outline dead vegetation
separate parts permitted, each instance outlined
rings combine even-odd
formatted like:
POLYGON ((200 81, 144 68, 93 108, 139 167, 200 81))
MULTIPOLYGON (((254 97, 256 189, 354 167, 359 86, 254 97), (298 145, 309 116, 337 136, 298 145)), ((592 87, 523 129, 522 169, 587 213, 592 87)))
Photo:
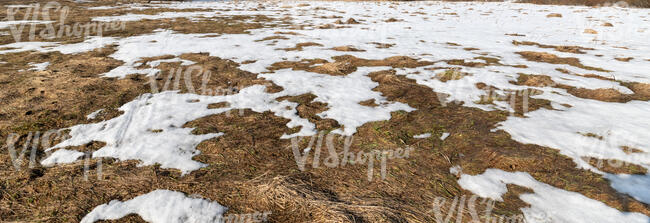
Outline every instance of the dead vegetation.
POLYGON ((617 102, 624 103, 633 100, 647 101, 650 100, 650 84, 640 83, 632 82, 634 83, 624 82, 620 82, 622 85, 627 87, 635 93, 631 94, 624 94, 615 89, 609 88, 590 89, 584 88, 580 88, 562 84, 555 83, 548 75, 542 75, 522 74, 520 73, 515 84, 520 85, 539 87, 554 87, 566 90, 571 95, 581 98, 597 100, 607 102, 617 102))
POLYGON ((382 60, 371 60, 359 58, 351 55, 344 55, 342 56, 336 56, 331 58, 335 61, 331 62, 323 59, 304 59, 300 61, 288 61, 276 62, 269 67, 269 70, 277 70, 290 68, 294 70, 303 70, 317 73, 333 75, 347 75, 357 70, 357 67, 366 66, 389 66, 395 68, 412 68, 430 65, 434 62, 424 61, 420 61, 411 57, 399 56, 390 57, 382 60))
POLYGON ((562 17, 562 14, 558 13, 551 13, 549 14, 545 17, 551 18, 555 17, 560 18, 562 17))
POLYGON ((541 44, 534 42, 529 41, 525 41, 519 42, 521 41, 512 40, 513 45, 525 45, 536 46, 542 48, 551 48, 557 50, 555 51, 564 52, 579 54, 585 54, 584 50, 594 50, 593 48, 589 48, 577 46, 558 46, 541 44))
POLYGON ((647 173, 647 169, 641 166, 625 162, 619 160, 605 159, 600 159, 589 157, 583 157, 582 159, 586 161, 591 165, 597 168, 602 171, 610 173, 619 174, 639 174, 643 175, 647 173))
POLYGON ((555 5, 574 5, 597 6, 606 6, 610 5, 619 4, 619 2, 623 2, 628 5, 634 7, 646 8, 650 8, 650 1, 646 0, 625 0, 621 1, 603 0, 520 0, 517 2, 528 3, 538 4, 555 5))
POLYGON ((527 51, 517 52, 517 53, 527 60, 532 61, 548 63, 553 64, 564 64, 588 70, 591 70, 603 72, 610 72, 606 70, 601 68, 587 66, 581 64, 580 60, 576 58, 570 57, 565 58, 557 56, 553 54, 542 52, 527 51))
MULTIPOLYGON (((216 201, 230 209, 227 213, 247 213, 257 211, 271 211, 270 222, 435 222, 432 203, 436 197, 472 196, 457 185, 457 176, 449 174, 449 168, 459 164, 466 174, 478 174, 489 168, 527 172, 540 181, 562 189, 578 192, 620 210, 650 214, 649 206, 617 192, 601 176, 576 167, 573 161, 552 149, 514 141, 505 131, 493 131, 495 125, 508 117, 507 112, 497 111, 488 112, 455 104, 442 105, 435 91, 397 74, 394 69, 367 74, 380 85, 374 89, 391 101, 398 101, 418 109, 412 112, 393 112, 391 120, 368 123, 359 128, 351 147, 352 152, 413 146, 416 152, 409 158, 389 162, 389 174, 385 180, 366 181, 367 166, 357 165, 335 168, 309 168, 306 172, 299 171, 292 153, 290 140, 280 140, 282 134, 296 130, 286 128, 287 121, 268 112, 258 113, 246 109, 240 114, 221 114, 206 117, 186 123, 185 127, 195 128, 194 134, 225 132, 224 136, 204 141, 196 148, 202 152, 194 159, 210 165, 183 177, 177 170, 162 169, 158 166, 138 166, 136 161, 121 161, 103 158, 102 176, 97 175, 98 166, 91 164, 88 179, 84 181, 83 162, 47 167, 14 169, 6 148, 0 149, 0 220, 5 221, 47 222, 76 222, 96 206, 114 200, 127 200, 155 189, 168 189, 201 196, 216 201), (430 133, 435 137, 414 140, 414 134, 430 133), (438 137, 447 131, 452 134, 444 141, 438 137)), ((77 55, 65 55, 57 53, 23 53, 0 55, 0 59, 12 65, 0 64, 4 72, 0 74, 0 141, 4 142, 9 131, 21 135, 19 145, 24 144, 29 132, 58 129, 80 124, 110 119, 120 114, 117 108, 142 94, 152 92, 149 77, 133 75, 123 79, 98 77, 122 63, 108 57, 115 49, 109 47, 77 55), (27 62, 52 61, 45 71, 18 71, 29 67, 27 62), (86 115, 99 109, 106 109, 96 119, 86 120, 86 115)), ((269 70, 286 69, 302 70, 331 75, 348 75, 363 66, 388 66, 394 68, 413 68, 434 64, 405 56, 396 56, 376 61, 346 55, 323 59, 277 62, 269 70)), ((139 35, 162 27, 188 33, 206 30, 219 33, 243 33, 247 30, 266 26, 264 17, 224 17, 211 22, 177 19, 178 25, 167 20, 129 23, 125 31, 109 34, 115 36, 139 35), (259 24, 242 22, 259 19, 259 24)), ((180 58, 195 62, 204 69, 220 75, 211 75, 205 89, 229 89, 233 92, 254 84, 267 85, 268 92, 280 92, 282 88, 243 70, 234 61, 213 57, 206 53, 182 54, 180 58)), ((279 98, 298 103, 297 114, 316 124, 317 129, 327 131, 341 127, 335 120, 320 118, 317 114, 327 109, 327 103, 315 102, 313 93, 279 98)), ((530 190, 510 185, 502 203, 498 201, 493 214, 520 215, 520 208, 529 206, 517 196, 530 190)), ((554 84, 550 77, 541 75, 519 75, 518 84, 534 87, 550 86, 554 84)), ((522 56, 549 63, 582 65, 574 58, 564 58, 523 52, 522 56)), ((158 67, 162 72, 152 78, 160 90, 174 68, 188 68, 176 63, 161 63, 158 67)), ((497 58, 483 57, 479 63, 449 60, 451 64, 475 67, 479 66, 502 65, 497 58)), ((650 85, 641 83, 625 83, 635 94, 650 98, 650 85)), ((471 74, 447 70, 440 75, 441 80, 456 80, 471 74)), ((645 169, 628 165, 623 169, 603 169, 608 172, 637 173, 645 169)), ((530 110, 550 106, 548 100, 533 101, 530 110)), ((102 142, 94 142, 77 149, 91 151, 103 146, 102 142)), ((310 46, 323 46, 317 43, 303 43, 287 49, 298 50, 310 46)), ((118 222, 143 222, 139 216, 131 215, 118 222)), ((169 55, 153 58, 143 58, 141 62, 175 58, 169 55)), ((379 48, 389 48, 395 44, 373 43, 379 48)), ((374 100, 359 103, 366 106, 378 106, 374 100)), ((38 160, 46 156, 41 146, 37 152, 38 160)), ((201 78, 192 78, 193 86, 201 86, 201 78)), ((338 150, 344 142, 341 137, 334 140, 338 150)), ((304 138, 300 143, 301 148, 305 147, 310 138, 304 138)), ((180 85, 180 92, 192 91, 184 85, 180 85)), ((577 90, 584 98, 593 93, 577 90)), ((523 107, 523 99, 516 99, 517 107, 523 107)), ((277 35, 300 35, 293 32, 282 32, 277 35)), ((479 88, 489 92, 491 87, 484 84, 479 88)), ((634 148, 625 148, 631 153, 642 151, 634 148)), ((211 108, 222 107, 228 104, 212 104, 211 108)), ((261 41, 283 39, 275 36, 261 41)), ((215 95, 217 91, 206 91, 201 93, 215 95)), ((379 170, 375 169, 375 179, 379 178, 379 170)), ((321 151, 321 157, 327 157, 326 151, 321 151)), ((465 213, 463 220, 472 218, 465 213)), ((461 216, 452 216, 452 222, 461 216)))
POLYGON ((459 80, 466 76, 471 76, 471 74, 464 72, 459 71, 459 69, 450 69, 446 70, 437 74, 436 73, 436 78, 437 78, 442 82, 446 82, 450 80, 459 80))

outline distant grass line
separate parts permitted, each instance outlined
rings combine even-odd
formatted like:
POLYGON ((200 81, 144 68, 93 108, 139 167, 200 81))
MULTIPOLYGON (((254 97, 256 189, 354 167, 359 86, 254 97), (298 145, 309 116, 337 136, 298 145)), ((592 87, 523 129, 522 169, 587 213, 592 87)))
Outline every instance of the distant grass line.
POLYGON ((601 6, 610 5, 619 2, 624 2, 634 7, 646 8, 650 8, 650 0, 626 0, 622 1, 602 0, 520 0, 517 2, 528 3, 539 4, 562 5, 574 5, 597 6, 601 6))
MULTIPOLYGON (((624 2, 633 7, 650 8, 650 0, 518 0, 515 2, 524 3, 540 4, 553 5, 573 5, 596 6, 605 6, 612 5, 618 2, 624 2)), ((461 2, 465 1, 467 2, 471 1, 484 2, 499 2, 503 0, 443 0, 441 1, 457 2, 461 2)), ((324 0, 327 1, 387 1, 385 0, 324 0)), ((397 1, 419 1, 417 0, 394 0, 397 1)))
MULTIPOLYGON (((525 3, 539 4, 554 5, 573 5, 596 6, 605 6, 614 4, 618 2, 624 2, 628 4, 633 7, 650 8, 650 0, 623 0, 619 1, 615 0, 519 0, 516 2, 525 3)), ((441 0, 444 1, 457 2, 468 1, 491 2, 497 2, 503 0, 441 0)), ((327 1, 392 1, 390 0, 324 0, 327 1)), ((193 1, 191 0, 151 0, 151 2, 160 1, 193 1)), ((396 1, 419 1, 417 0, 393 0, 396 1)), ((146 2, 150 0, 141 0, 146 2)), ((292 0, 290 1, 296 1, 292 0)))
MULTIPOLYGON (((650 8, 650 0, 590 0, 518 0, 515 2, 524 3, 540 4, 551 5, 573 5, 596 6, 605 6, 612 5, 617 3, 624 2, 633 7, 650 8)), ((445 1, 455 2, 468 1, 489 2, 502 1, 500 0, 442 0, 445 1)), ((401 1, 412 1, 410 0, 398 0, 401 1)))

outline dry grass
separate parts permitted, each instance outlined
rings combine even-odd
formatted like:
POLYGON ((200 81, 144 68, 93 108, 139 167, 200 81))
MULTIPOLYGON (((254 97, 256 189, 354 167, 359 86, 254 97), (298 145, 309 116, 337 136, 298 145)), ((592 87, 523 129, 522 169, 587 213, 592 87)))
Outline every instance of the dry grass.
POLYGON ((317 73, 333 75, 346 75, 357 70, 357 67, 364 66, 389 66, 395 68, 412 68, 430 65, 434 62, 422 61, 404 56, 395 56, 380 60, 370 60, 359 58, 349 55, 344 55, 342 56, 336 56, 331 58, 335 61, 331 62, 323 59, 304 59, 300 61, 287 61, 277 62, 271 65, 268 69, 273 71, 274 70, 285 69, 290 68, 294 70, 304 70, 317 73))
POLYGON ((557 56, 553 54, 543 52, 523 51, 521 52, 516 52, 527 60, 555 64, 565 64, 577 67, 584 69, 605 72, 610 72, 601 68, 586 66, 580 63, 580 60, 576 58, 570 57, 565 58, 557 56))
MULTIPOLYGON (((605 0, 520 0, 517 2, 528 3, 538 4, 557 5, 576 5, 597 6, 602 6, 614 4, 619 1, 605 0)), ((650 0, 622 0, 631 6, 635 7, 646 8, 650 7, 650 0)))
POLYGON ((514 45, 523 45, 536 46, 542 48, 551 48, 557 50, 555 51, 564 52, 579 54, 584 54, 586 53, 582 50, 594 50, 593 48, 589 48, 577 46, 559 46, 551 45, 541 44, 534 42, 528 41, 524 41, 520 42, 520 41, 513 40, 512 43, 514 45))
MULTIPOLYGON (((379 85, 374 89, 392 101, 399 101, 417 109, 412 112, 393 112, 391 120, 367 123, 359 128, 350 148, 351 152, 410 147, 416 148, 409 158, 390 161, 386 180, 380 180, 379 170, 375 168, 374 181, 366 181, 367 165, 352 165, 336 168, 309 168, 303 172, 298 169, 290 147, 290 140, 280 140, 281 135, 298 130, 286 127, 287 120, 267 112, 261 113, 245 110, 241 113, 213 115, 186 123, 185 127, 195 128, 194 134, 224 132, 225 136, 205 141, 196 148, 202 152, 194 159, 209 165, 182 177, 178 170, 162 169, 158 165, 138 166, 136 161, 119 161, 108 158, 103 159, 102 176, 98 178, 96 165, 91 165, 88 180, 84 180, 83 162, 47 167, 24 168, 19 171, 14 170, 6 148, 0 149, 0 217, 4 221, 47 222, 77 222, 95 206, 114 200, 127 200, 155 189, 168 189, 201 196, 229 207, 228 213, 244 213, 258 211, 271 211, 270 222, 434 222, 435 218, 430 211, 435 197, 472 196, 457 185, 457 176, 449 174, 449 168, 459 164, 466 174, 478 174, 489 168, 527 172, 540 181, 565 190, 576 191, 620 210, 650 214, 649 206, 616 192, 602 176, 576 167, 572 160, 549 148, 515 142, 505 131, 492 131, 497 124, 507 119, 508 113, 500 111, 485 111, 454 104, 442 105, 436 92, 389 69, 367 75, 379 85), (414 134, 431 133, 435 138, 413 139, 414 134), (452 135, 443 141, 438 138, 445 131, 452 135)), ((124 79, 102 78, 98 75, 122 64, 107 56, 115 51, 111 46, 102 49, 75 55, 65 55, 58 53, 21 53, 0 55, 0 59, 10 63, 0 65, 4 72, 0 74, 0 141, 4 142, 9 131, 21 135, 18 146, 24 144, 29 132, 50 130, 109 119, 120 114, 116 108, 151 90, 147 77, 132 75, 124 79), (52 62, 45 72, 21 71, 29 67, 27 62, 52 62), (85 115, 102 108, 107 110, 94 120, 86 120, 85 115)), ((248 17, 224 17, 211 21, 191 21, 179 18, 175 24, 165 20, 128 23, 125 30, 106 35, 111 36, 140 35, 161 27, 182 32, 244 33, 248 30, 277 24, 267 22, 271 18, 252 16, 248 17)), ((363 66, 385 66, 396 68, 428 66, 434 63, 404 56, 373 60, 346 55, 330 58, 334 61, 315 59, 296 62, 286 61, 273 64, 270 69, 295 69, 334 75, 346 75, 363 66)), ((280 92, 282 88, 241 69, 236 62, 209 56, 206 52, 179 56, 213 73, 207 83, 208 88, 242 88, 256 84, 268 84, 267 92, 280 92)), ((327 103, 315 102, 313 93, 279 99, 298 103, 297 114, 316 124, 317 129, 327 131, 341 127, 335 120, 320 118, 317 114, 327 109, 327 103)), ((509 215, 520 214, 520 208, 528 206, 516 195, 530 191, 525 188, 510 186, 503 203, 498 201, 493 213, 509 215)), ((538 61, 580 65, 576 59, 544 55, 540 56, 532 52, 521 55, 538 61)), ((552 84, 547 76, 520 76, 519 84, 533 86, 552 84)), ((186 69, 178 63, 163 63, 158 66, 163 72, 155 77, 159 90, 172 67, 186 69)), ((481 57, 484 62, 473 64, 458 60, 448 62, 466 66, 505 66, 497 58, 481 57)), ((650 97, 650 84, 624 83, 638 95, 625 97, 650 97)), ((102 142, 95 142, 74 149, 89 151, 102 147, 102 142)), ((74 21, 81 21, 89 15, 83 10, 75 10, 74 21)), ((548 106, 548 101, 531 101, 531 110, 548 106)), ((140 217, 132 215, 118 222, 143 222, 140 217)), ((344 143, 342 138, 336 138, 334 142, 339 152, 344 143)), ((45 157, 44 148, 38 147, 37 160, 45 157)), ((363 106, 378 106, 373 100, 361 102, 363 106)), ((94 16, 111 14, 117 12, 99 10, 94 16)), ((172 57, 163 56, 154 58, 142 58, 143 62, 172 57)), ((392 48, 392 44, 374 43, 380 48, 392 48)), ((193 78, 194 86, 200 86, 201 78, 193 78)), ((304 43, 294 50, 318 44, 304 43)), ((629 166, 630 173, 642 170, 629 166)), ((299 142, 304 146, 309 142, 307 138, 299 142)), ((298 33, 275 33, 279 35, 294 35, 298 33)), ((188 92, 187 88, 181 84, 181 92, 188 92)), ((80 41, 72 38, 55 41, 80 41)), ((227 104, 212 104, 213 109, 227 104)), ((327 151, 321 151, 321 157, 327 157, 327 151)), ((626 148, 630 152, 641 151, 633 148, 626 148)))

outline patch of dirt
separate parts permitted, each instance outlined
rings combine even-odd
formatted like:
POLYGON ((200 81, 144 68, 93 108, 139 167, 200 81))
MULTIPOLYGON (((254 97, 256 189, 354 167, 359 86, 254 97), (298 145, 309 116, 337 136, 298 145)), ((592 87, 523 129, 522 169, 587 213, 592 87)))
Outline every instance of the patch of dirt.
POLYGON ((622 62, 628 62, 633 59, 635 58, 632 57, 627 57, 623 58, 613 58, 615 59, 622 62))
POLYGON ((373 44, 374 44, 376 48, 383 49, 392 47, 396 44, 385 43, 373 42, 370 43, 373 44))
POLYGON ((557 85, 549 76, 543 75, 534 75, 524 74, 520 73, 517 79, 517 84, 520 85, 539 87, 555 86, 557 85))
POLYGON ((524 65, 507 65, 500 63, 500 59, 498 58, 482 56, 481 56, 473 58, 478 60, 482 60, 485 62, 468 62, 463 59, 459 59, 443 60, 441 61, 451 65, 463 66, 470 67, 481 68, 487 66, 506 66, 522 68, 526 68, 528 66, 524 65))
POLYGON ((272 70, 291 68, 294 70, 304 70, 317 73, 333 75, 346 75, 357 70, 357 67, 366 66, 388 66, 396 68, 412 68, 430 65, 434 62, 424 61, 419 61, 419 60, 404 56, 397 56, 391 57, 381 60, 370 60, 359 58, 349 55, 338 56, 332 57, 333 62, 329 62, 325 60, 321 59, 294 61, 285 61, 274 63, 267 69, 272 70))
POLYGON ((577 97, 602 101, 609 102, 624 102, 628 101, 627 96, 614 89, 606 88, 595 89, 575 88, 570 88, 566 90, 571 94, 577 97))
POLYGON ((542 48, 551 48, 557 50, 555 51, 564 52, 579 54, 584 54, 586 53, 582 50, 594 50, 593 48, 589 48, 577 46, 558 46, 541 44, 534 42, 528 41, 524 41, 520 42, 520 41, 513 40, 512 43, 514 45, 529 45, 536 46, 542 48))
POLYGON ((549 14, 545 17, 550 18, 556 17, 561 18, 562 16, 562 14, 558 13, 551 13, 549 14))
MULTIPOLYGON (((514 110, 513 116, 524 117, 525 113, 537 110, 543 108, 550 110, 553 110, 550 101, 531 97, 542 93, 542 91, 535 89, 513 90, 504 90, 506 94, 496 91, 501 89, 482 83, 477 83, 476 86, 479 89, 484 91, 486 95, 482 95, 480 100, 474 103, 481 104, 494 104, 495 101, 507 102, 510 108, 514 110)), ((531 80, 536 77, 532 77, 529 83, 537 83, 531 80)), ((522 79, 517 82, 522 82, 522 79)))
POLYGON ((265 38, 258 40, 254 40, 257 42, 272 40, 288 40, 289 38, 283 36, 277 35, 273 36, 265 37, 265 38))
POLYGON ((308 119, 310 122, 315 124, 318 130, 332 130, 341 126, 336 120, 330 119, 323 119, 316 114, 323 112, 327 110, 327 104, 325 103, 312 101, 317 97, 312 94, 302 94, 304 95, 292 96, 287 96, 276 99, 280 101, 286 100, 300 104, 296 107, 297 113, 300 117, 308 119))
MULTIPOLYGON (((229 207, 227 214, 271 211, 270 222, 434 222, 432 202, 440 196, 449 201, 456 197, 473 195, 457 185, 457 176, 449 174, 449 168, 458 164, 466 174, 478 174, 489 168, 528 172, 537 180, 565 190, 578 192, 620 210, 650 214, 650 208, 626 195, 616 192, 602 176, 576 167, 572 160, 549 148, 515 142, 505 131, 492 131, 497 124, 507 119, 509 113, 500 111, 485 111, 454 104, 442 105, 435 91, 403 76, 395 75, 395 69, 367 74, 379 84, 375 89, 389 100, 405 103, 418 110, 411 112, 393 112, 390 120, 368 123, 360 127, 349 144, 350 152, 405 148, 415 148, 408 158, 388 160, 385 177, 382 181, 377 159, 369 182, 367 165, 350 164, 333 168, 313 165, 315 156, 310 155, 306 171, 299 171, 292 149, 292 140, 279 139, 283 134, 296 130, 286 128, 288 120, 275 116, 271 112, 257 113, 247 109, 241 112, 213 115, 186 123, 183 127, 194 128, 193 134, 224 132, 223 136, 202 142, 197 148, 202 153, 194 159, 209 165, 182 177, 177 170, 161 169, 158 165, 139 166, 137 161, 118 161, 114 159, 91 159, 88 173, 84 173, 84 161, 44 168, 40 166, 14 171, 10 156, 5 152, 0 153, 0 208, 0 218, 4 221, 49 222, 77 222, 94 207, 112 200, 127 200, 155 189, 168 189, 201 196, 229 207), (413 136, 425 132, 436 137, 414 140, 413 136), (438 138, 446 131, 452 135, 443 141, 438 138)), ((152 78, 132 75, 122 79, 102 78, 97 76, 122 64, 108 57, 115 49, 108 48, 75 55, 62 55, 58 53, 24 53, 0 55, 0 59, 14 65, 0 74, 0 141, 4 142, 8 132, 20 134, 19 144, 26 144, 29 132, 57 129, 90 122, 85 116, 99 109, 106 109, 93 122, 109 119, 119 115, 118 107, 155 88, 162 90, 165 82, 171 80, 187 83, 186 76, 174 76, 173 70, 188 70, 190 66, 182 66, 178 63, 162 63, 156 67, 163 72, 152 78), (46 71, 18 71, 30 67, 26 63, 51 61, 46 71)), ((203 83, 203 73, 190 74, 192 87, 182 84, 176 90, 210 95, 229 94, 254 84, 266 85, 268 92, 280 92, 282 88, 238 68, 240 64, 203 53, 180 55, 211 74, 203 83)), ((242 33, 249 29, 268 26, 264 17, 243 17, 194 22, 181 17, 178 24, 167 19, 128 23, 126 31, 113 33, 108 36, 127 36, 150 32, 157 28, 170 28, 182 32, 208 32, 242 33)), ((434 63, 401 55, 373 61, 346 55, 332 58, 333 62, 321 59, 279 62, 271 66, 270 70, 289 68, 336 75, 349 74, 361 66, 389 66, 394 68, 427 66, 434 63)), ((313 101, 313 93, 279 99, 298 103, 298 115, 316 123, 318 129, 326 132, 339 127, 335 120, 321 119, 316 115, 326 109, 326 104, 313 101)), ((509 185, 503 202, 497 202, 493 214, 520 215, 520 208, 528 206, 517 197, 530 189, 509 185)), ((549 82, 543 77, 529 75, 520 81, 523 85, 536 86, 549 82)), ((625 83, 638 95, 648 95, 648 84, 625 83)), ((335 137, 332 142, 338 156, 346 143, 344 137, 335 137)), ((89 152, 102 146, 101 142, 94 142, 77 149, 89 152)), ((329 157, 326 139, 322 149, 314 147, 322 159, 329 157)), ((300 151, 307 146, 311 138, 296 139, 300 151)), ((131 215, 118 222, 143 222, 139 216, 131 215)), ((451 221, 471 219, 466 209, 463 216, 453 215, 451 221)), ((148 61, 174 58, 168 55, 142 59, 148 61)), ((544 101, 531 101, 532 109, 545 106, 544 101)), ((485 57, 485 64, 497 64, 499 59, 485 57)), ((44 157, 44 148, 38 147, 37 160, 44 157)), ((374 100, 359 103, 366 106, 378 106, 374 100)), ((106 10, 95 15, 110 15, 114 11, 106 10)), ((379 47, 387 48, 394 45, 375 43, 379 47)), ((214 108, 228 105, 224 103, 208 106, 214 108)), ((516 99, 517 107, 523 103, 523 99, 516 99)), ((567 59, 551 57, 550 61, 567 59)), ((641 150, 628 148, 631 153, 641 150)))
POLYGON ((576 58, 570 57, 565 58, 557 56, 553 54, 543 52, 523 51, 517 53, 527 60, 532 61, 548 63, 553 64, 564 64, 573 66, 588 70, 591 70, 605 72, 610 72, 601 68, 586 66, 580 63, 580 60, 576 58))
POLYGON ((352 18, 350 18, 344 22, 340 20, 338 20, 334 23, 337 24, 360 24, 359 22, 352 18))
POLYGON ((442 82, 446 82, 450 80, 459 80, 466 76, 471 76, 471 74, 464 72, 462 72, 457 69, 449 69, 447 70, 446 70, 437 74, 436 73, 436 78, 442 82))
POLYGON ((622 146, 621 149, 627 154, 639 153, 643 153, 644 151, 639 149, 626 146, 622 146))
MULTIPOLYGON (((278 23, 271 23, 272 18, 267 17, 263 15, 238 15, 234 16, 223 16, 209 19, 193 20, 186 18, 182 18, 132 21, 109 23, 105 23, 100 36, 109 37, 126 37, 152 33, 158 29, 167 29, 182 33, 218 33, 239 34, 248 33, 248 30, 269 27, 290 25, 290 21, 281 21, 278 23)), ((62 19, 60 13, 50 13, 50 20, 58 21, 52 25, 38 24, 33 26, 33 30, 36 34, 33 40, 30 40, 31 25, 26 26, 19 35, 22 41, 36 41, 72 43, 82 42, 86 35, 98 35, 97 29, 88 29, 82 28, 80 33, 70 32, 58 32, 66 27, 72 27, 76 24, 99 24, 90 20, 91 18, 101 16, 110 16, 123 15, 128 13, 153 15, 164 12, 186 12, 207 11, 199 9, 183 9, 183 10, 163 8, 155 8, 131 11, 122 9, 94 10, 86 10, 85 6, 81 6, 70 2, 58 2, 63 6, 69 7, 68 13, 63 20, 63 27, 60 23, 62 19), (50 27, 58 34, 50 38, 45 38, 39 34, 46 31, 50 27)), ((0 44, 7 44, 16 42, 13 35, 0 35, 0 44)), ((27 10, 23 9, 18 11, 14 16, 18 20, 22 19, 27 10)), ((7 10, 0 10, 0 17, 6 17, 7 10)), ((39 18, 43 18, 42 12, 39 12, 39 18)))

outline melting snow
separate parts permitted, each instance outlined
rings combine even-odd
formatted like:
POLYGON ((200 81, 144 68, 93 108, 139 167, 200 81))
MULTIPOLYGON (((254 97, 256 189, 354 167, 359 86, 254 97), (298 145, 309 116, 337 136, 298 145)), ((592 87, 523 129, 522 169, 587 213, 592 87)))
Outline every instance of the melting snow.
POLYGON ((413 136, 413 138, 420 139, 424 138, 428 138, 431 137, 431 133, 423 133, 425 134, 421 134, 413 136))
POLYGON ((474 176, 463 174, 458 182, 461 187, 483 197, 489 198, 503 202, 502 196, 507 192, 506 184, 514 184, 532 189, 534 193, 526 194, 522 194, 518 197, 531 206, 521 209, 527 221, 528 222, 583 222, 587 223, 596 222, 610 222, 614 223, 621 222, 631 222, 647 223, 650 219, 649 217, 639 213, 621 212, 604 204, 605 203, 588 198, 581 194, 560 189, 554 187, 536 180, 527 173, 521 172, 508 172, 496 169, 488 169, 485 173, 474 176))
POLYGON ((41 63, 31 63, 32 68, 28 69, 30 70, 35 71, 43 71, 48 67, 50 63, 48 62, 45 62, 41 63))
MULTIPOLYGON (((203 117, 228 111, 235 108, 243 109, 249 108, 256 112, 272 111, 275 115, 292 120, 287 124, 290 128, 303 125, 300 132, 293 135, 310 135, 315 132, 313 124, 295 114, 296 103, 285 101, 279 102, 275 100, 275 96, 264 92, 266 86, 256 85, 241 90, 238 94, 223 96, 206 96, 191 94, 179 94, 173 91, 142 95, 135 100, 124 105, 119 109, 123 114, 115 118, 97 123, 77 125, 69 128, 72 137, 46 150, 50 151, 59 148, 84 145, 93 141, 106 142, 105 146, 92 153, 92 157, 113 157, 123 160, 140 160, 142 165, 160 164, 164 168, 173 168, 181 170, 184 174, 200 168, 206 165, 191 159, 200 152, 194 148, 202 141, 223 135, 220 133, 214 133, 199 135, 195 135, 191 133, 193 129, 181 127, 188 122, 203 117), (208 109, 208 104, 227 102, 231 105, 224 108, 208 109)), ((82 153, 63 149, 59 149, 40 163, 44 165, 74 162, 82 153)))
POLYGON ((116 220, 124 217, 130 214, 137 214, 144 220, 149 222, 156 223, 215 222, 219 222, 227 208, 215 202, 204 199, 186 197, 183 193, 167 190, 156 190, 149 193, 139 196, 127 201, 120 201, 114 200, 108 203, 97 206, 81 220, 81 223, 92 223, 101 220, 116 220))
POLYGON ((97 115, 99 115, 102 111, 103 113, 104 109, 100 109, 96 111, 91 113, 90 114, 86 116, 88 120, 95 119, 97 115))

